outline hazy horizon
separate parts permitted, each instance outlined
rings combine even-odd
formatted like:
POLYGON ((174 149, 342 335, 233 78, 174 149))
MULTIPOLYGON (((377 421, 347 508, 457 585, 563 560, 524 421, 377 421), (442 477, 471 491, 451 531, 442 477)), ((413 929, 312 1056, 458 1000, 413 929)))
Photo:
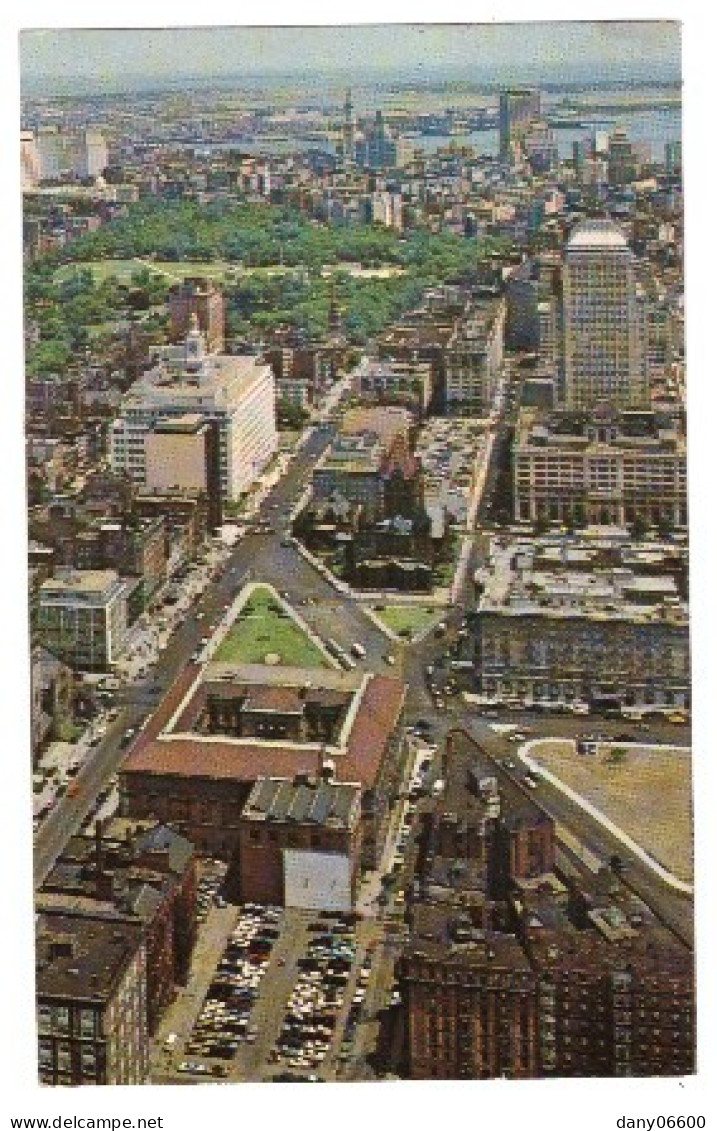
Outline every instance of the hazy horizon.
POLYGON ((467 82, 487 86, 510 82, 577 83, 678 82, 680 78, 680 26, 676 21, 565 21, 501 24, 411 24, 308 27, 237 27, 133 29, 34 29, 20 33, 21 84, 24 95, 78 94, 152 90, 182 85, 276 85, 285 82, 312 85, 319 75, 359 84, 369 79, 410 83, 467 82))

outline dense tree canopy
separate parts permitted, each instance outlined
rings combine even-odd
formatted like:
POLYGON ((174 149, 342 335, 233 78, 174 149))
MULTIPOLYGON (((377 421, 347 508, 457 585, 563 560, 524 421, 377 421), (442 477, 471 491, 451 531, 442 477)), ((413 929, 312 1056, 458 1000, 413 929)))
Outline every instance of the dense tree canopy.
POLYGON ((497 241, 478 242, 455 235, 418 231, 404 235, 392 229, 371 225, 338 228, 309 219, 293 208, 263 204, 244 204, 225 201, 204 205, 191 201, 151 201, 130 205, 125 214, 41 257, 28 268, 26 280, 26 316, 39 330, 38 342, 29 349, 27 372, 62 371, 76 352, 95 347, 124 319, 139 317, 161 330, 166 292, 174 279, 161 273, 161 262, 186 262, 189 275, 195 262, 217 262, 224 279, 229 337, 255 340, 280 325, 296 326, 311 340, 327 332, 332 288, 321 267, 337 265, 334 287, 344 330, 349 340, 361 346, 417 301, 423 289, 448 279, 470 279, 480 258, 499 248, 497 241), (122 286, 115 277, 95 276, 90 265, 98 261, 137 258, 148 260, 122 286), (347 265, 359 264, 363 267, 396 266, 402 273, 386 278, 353 276, 347 265), (271 275, 242 273, 242 268, 258 268, 278 265, 286 270, 271 275), (76 269, 57 274, 62 264, 76 264, 76 269))

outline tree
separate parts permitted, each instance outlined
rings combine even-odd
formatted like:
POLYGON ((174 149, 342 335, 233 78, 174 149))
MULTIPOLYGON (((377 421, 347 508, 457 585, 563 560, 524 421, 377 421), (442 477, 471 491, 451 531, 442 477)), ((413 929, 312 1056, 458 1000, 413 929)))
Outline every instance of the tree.
POLYGON ((607 764, 612 765, 620 765, 626 761, 628 753, 626 747, 612 747, 606 759, 607 764))
POLYGON ((284 398, 277 401, 277 419, 279 428, 292 431, 297 431, 301 429, 303 425, 309 417, 309 412, 301 406, 291 401, 284 398))
POLYGON ((630 527, 632 537, 636 540, 640 540, 646 535, 650 528, 650 526, 646 519, 641 515, 637 515, 630 527))

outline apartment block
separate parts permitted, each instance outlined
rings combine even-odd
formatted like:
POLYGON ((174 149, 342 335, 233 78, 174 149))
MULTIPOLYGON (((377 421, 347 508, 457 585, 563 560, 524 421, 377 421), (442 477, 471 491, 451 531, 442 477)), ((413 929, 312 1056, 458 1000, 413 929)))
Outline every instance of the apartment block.
POLYGON ((146 1001, 146 954, 140 925, 89 918, 81 919, 51 912, 40 912, 36 918, 36 985, 39 1079, 45 1085, 137 1085, 146 1082, 149 1052, 146 1001))

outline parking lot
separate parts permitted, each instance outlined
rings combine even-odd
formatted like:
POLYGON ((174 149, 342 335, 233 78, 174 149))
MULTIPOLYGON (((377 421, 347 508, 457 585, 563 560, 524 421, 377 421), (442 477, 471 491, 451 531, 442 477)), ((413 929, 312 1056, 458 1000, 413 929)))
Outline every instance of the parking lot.
POLYGON ((201 927, 190 980, 166 1015, 154 1045, 152 1079, 157 1082, 199 1083, 219 1079, 268 1080, 299 1076, 303 1079, 332 1080, 349 1063, 374 971, 374 953, 383 933, 375 921, 352 922, 352 916, 253 905, 227 906, 220 894, 213 894, 201 927))

